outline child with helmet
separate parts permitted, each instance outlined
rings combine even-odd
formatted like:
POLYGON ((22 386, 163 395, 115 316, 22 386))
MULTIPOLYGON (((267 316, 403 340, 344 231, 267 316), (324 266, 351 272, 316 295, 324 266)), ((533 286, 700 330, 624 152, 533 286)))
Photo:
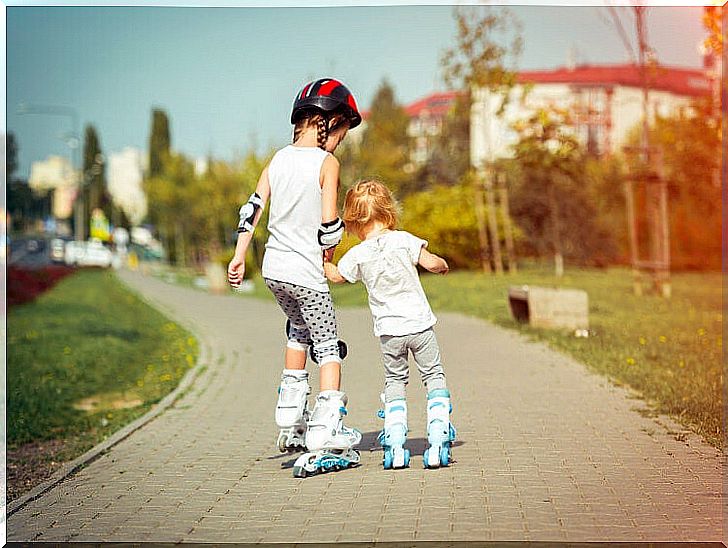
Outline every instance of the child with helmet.
POLYGON ((261 174, 255 192, 241 208, 236 251, 228 267, 228 282, 236 288, 243 280, 246 253, 265 204, 270 200, 269 231, 262 268, 263 279, 287 317, 286 330, 288 338, 275 418, 279 428, 278 446, 281 452, 308 449, 294 464, 294 476, 300 477, 330 468, 344 468, 359 462, 359 453, 353 449, 361 440, 361 432, 343 425, 343 417, 346 413, 347 397, 340 389, 341 366, 347 347, 338 337, 336 318, 323 267, 325 256, 329 261, 343 234, 344 226, 336 211, 339 182, 339 163, 332 154, 348 132, 362 122, 352 93, 338 80, 326 78, 307 83, 295 98, 290 120, 294 127, 292 144, 278 150, 261 174), (320 369, 320 389, 312 413, 308 411, 307 402, 310 391, 306 362, 308 353, 320 369))
POLYGON ((385 425, 378 439, 384 450, 383 468, 403 468, 409 466, 409 450, 404 448, 407 432, 406 386, 409 378, 408 355, 412 353, 427 391, 427 430, 429 446, 422 457, 425 468, 448 466, 452 460, 451 445, 455 438, 455 430, 448 418, 452 409, 439 349, 432 326, 437 322, 420 282, 416 264, 432 272, 444 274, 450 269, 444 259, 428 251, 426 241, 402 230, 396 230, 397 208, 389 189, 378 180, 365 180, 358 183, 346 193, 343 217, 347 230, 362 240, 340 259, 337 266, 327 261, 324 267, 327 278, 334 283, 362 281, 367 289, 374 325, 375 335, 379 337, 385 371, 384 408, 380 413, 385 425))

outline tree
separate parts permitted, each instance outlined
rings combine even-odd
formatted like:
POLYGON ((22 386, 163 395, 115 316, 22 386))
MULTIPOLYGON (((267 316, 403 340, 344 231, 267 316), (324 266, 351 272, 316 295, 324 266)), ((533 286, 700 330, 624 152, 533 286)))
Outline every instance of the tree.
POLYGON ((453 268, 476 268, 479 264, 478 239, 478 228, 472 203, 474 199, 472 185, 459 184, 452 186, 439 185, 424 191, 409 195, 403 201, 402 227, 429 241, 428 248, 433 252, 446 258, 453 268))
POLYGON ((88 226, 89 214, 98 208, 103 209, 107 219, 111 217, 111 201, 106 190, 104 160, 98 136, 94 126, 88 124, 85 129, 83 157, 83 192, 85 208, 84 217, 84 226, 88 226))
POLYGON ((484 7, 466 9, 458 8, 454 11, 458 32, 455 46, 444 51, 441 60, 446 84, 452 88, 462 90, 469 94, 473 88, 486 88, 493 91, 499 91, 506 94, 515 83, 517 75, 514 69, 508 68, 507 61, 510 55, 514 64, 522 49, 522 39, 520 35, 521 24, 509 10, 484 7), (506 45, 501 44, 505 38, 506 45))
POLYGON ((179 265, 185 266, 187 259, 186 233, 194 223, 191 213, 200 201, 201 194, 193 192, 194 168, 192 162, 180 154, 169 153, 163 161, 160 174, 149 178, 144 181, 144 188, 153 218, 171 258, 179 265))
POLYGON ((703 16, 703 23, 709 34, 704 42, 704 46, 719 56, 723 53, 723 45, 724 39, 722 29, 722 19, 724 6, 705 6, 703 16))
POLYGON ((593 262, 604 263, 616 256, 616 246, 613 236, 602 223, 599 217, 594 192, 590 191, 585 173, 587 164, 585 152, 571 130, 571 120, 568 112, 560 109, 539 109, 529 117, 516 123, 513 128, 518 132, 519 140, 514 146, 514 158, 512 163, 514 184, 511 196, 511 212, 517 224, 523 232, 531 250, 540 255, 553 253, 557 275, 562 275, 564 257, 583 264, 593 262))
POLYGON ((6 183, 9 184, 13 181, 15 172, 16 172, 18 166, 17 159, 17 155, 18 149, 14 133, 9 132, 6 137, 6 154, 5 158, 6 166, 6 183))
POLYGON ((152 112, 152 125, 149 144, 149 177, 157 177, 162 171, 165 157, 170 154, 171 144, 169 121, 166 111, 156 108, 152 112))
POLYGON ((470 141, 470 114, 469 95, 464 94, 457 96, 453 105, 443 121, 441 132, 433 141, 432 147, 427 160, 418 171, 417 175, 414 179, 418 184, 417 190, 423 190, 439 184, 451 186, 457 184, 465 177, 470 167, 469 145, 470 141))
MULTIPOLYGON (((480 250, 480 255, 483 259, 483 271, 489 271, 488 264, 485 260, 487 241, 485 223, 486 216, 496 272, 502 272, 502 268, 493 190, 493 171, 489 169, 496 158, 480 158, 482 150, 476 150, 470 136, 471 131, 478 131, 483 121, 481 117, 473 117, 471 113, 474 102, 480 107, 490 103, 490 98, 501 101, 495 112, 498 117, 504 112, 511 90, 518 79, 515 70, 509 67, 509 56, 514 66, 522 47, 519 22, 508 9, 478 8, 456 9, 454 13, 457 25, 456 45, 444 51, 441 61, 444 71, 445 82, 450 86, 463 91, 466 97, 461 105, 461 115, 475 125, 474 129, 468 126, 468 163, 479 171, 467 177, 483 187, 484 192, 475 192, 473 206, 478 214, 480 250), (488 206, 488 215, 483 214, 482 197, 484 193, 488 206)), ((460 135, 466 124, 460 123, 460 135)), ((492 109, 488 106, 486 112, 492 109)))
POLYGON ((342 161, 342 178, 348 187, 361 177, 375 177, 380 179, 396 193, 407 193, 412 179, 409 155, 409 138, 407 132, 409 117, 396 100, 393 87, 385 80, 381 84, 374 97, 359 146, 349 147, 349 155, 346 162, 342 161))
MULTIPOLYGON (((692 110, 680 111, 669 117, 657 117, 650 129, 649 141, 662 152, 663 175, 666 182, 669 199, 669 214, 671 266, 680 269, 721 269, 721 224, 722 202, 719 172, 721 164, 721 121, 709 116, 714 107, 709 99, 695 101, 692 110)), ((635 132, 630 139, 633 144, 639 141, 639 132, 635 132)), ((641 227, 640 232, 645 232, 647 227, 641 227)))

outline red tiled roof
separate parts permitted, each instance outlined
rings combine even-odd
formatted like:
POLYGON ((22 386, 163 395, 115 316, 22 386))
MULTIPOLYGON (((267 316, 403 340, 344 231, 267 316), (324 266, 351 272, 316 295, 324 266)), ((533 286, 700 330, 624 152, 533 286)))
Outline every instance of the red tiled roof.
MULTIPOLYGON (((519 82, 542 83, 555 83, 593 85, 617 85, 633 87, 642 87, 641 78, 638 66, 631 64, 621 65, 585 65, 577 66, 573 69, 563 68, 548 70, 523 71, 518 74, 519 82)), ((711 94, 711 85, 710 81, 702 70, 659 66, 648 70, 648 80, 652 89, 670 92, 680 95, 691 96, 703 96, 711 94)))
MULTIPOLYGON (((558 83, 577 85, 611 85, 635 87, 642 87, 639 68, 631 63, 621 65, 581 65, 571 69, 563 67, 557 69, 522 71, 518 73, 518 82, 539 84, 558 83)), ((686 96, 705 96, 711 94, 711 82, 702 70, 659 66, 647 73, 652 89, 670 92, 686 96)), ((429 116, 442 117, 446 114, 455 99, 462 92, 450 91, 431 94, 405 106, 405 110, 410 117, 420 116, 426 111, 429 116)), ((362 113, 364 119, 368 119, 369 111, 362 113)))
POLYGON ((418 100, 404 107, 406 112, 410 117, 419 116, 423 111, 427 110, 430 115, 436 117, 441 117, 447 114, 448 110, 452 105, 457 96, 462 92, 454 91, 448 91, 450 92, 435 93, 418 100))

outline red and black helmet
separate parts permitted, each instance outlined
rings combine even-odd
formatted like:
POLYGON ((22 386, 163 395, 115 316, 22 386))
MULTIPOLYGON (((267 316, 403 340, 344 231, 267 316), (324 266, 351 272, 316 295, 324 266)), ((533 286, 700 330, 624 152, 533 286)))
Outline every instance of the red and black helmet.
POLYGON ((359 125, 362 119, 353 96, 347 87, 337 80, 329 78, 323 78, 306 84, 296 96, 293 106, 290 123, 295 124, 303 112, 314 109, 318 109, 326 113, 341 109, 349 120, 351 129, 359 125))

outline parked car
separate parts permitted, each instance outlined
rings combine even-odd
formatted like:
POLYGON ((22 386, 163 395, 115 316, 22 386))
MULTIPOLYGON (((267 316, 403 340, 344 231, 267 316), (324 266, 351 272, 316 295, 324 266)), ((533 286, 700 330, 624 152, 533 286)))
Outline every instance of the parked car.
POLYGON ((76 241, 70 241, 66 243, 64 259, 67 265, 76 266, 91 266, 107 268, 115 266, 117 262, 112 251, 101 242, 97 240, 90 240, 86 242, 76 241))
POLYGON ((60 238, 53 238, 50 243, 50 257, 52 261, 58 263, 65 262, 65 251, 66 241, 60 238))

